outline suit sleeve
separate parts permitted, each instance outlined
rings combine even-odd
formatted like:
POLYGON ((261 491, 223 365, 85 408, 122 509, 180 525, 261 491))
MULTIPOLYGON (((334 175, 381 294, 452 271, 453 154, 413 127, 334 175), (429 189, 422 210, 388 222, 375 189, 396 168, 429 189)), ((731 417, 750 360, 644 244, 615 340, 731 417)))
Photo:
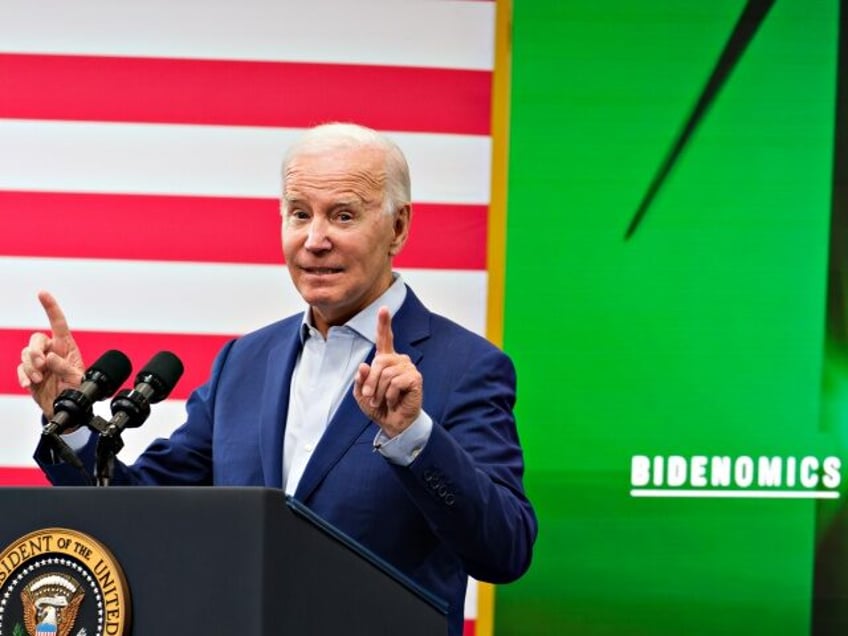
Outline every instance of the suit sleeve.
MULTIPOLYGON (((513 412, 516 382, 514 367, 507 356, 495 348, 490 348, 465 368, 461 377, 451 382, 452 387, 438 413, 429 412, 435 423, 429 441, 409 467, 392 466, 394 471, 434 531, 462 560, 468 574, 480 580, 499 583, 515 580, 529 568, 537 529, 536 517, 523 489, 523 455, 519 444, 513 412)), ((425 396, 428 381, 425 376, 425 396)))

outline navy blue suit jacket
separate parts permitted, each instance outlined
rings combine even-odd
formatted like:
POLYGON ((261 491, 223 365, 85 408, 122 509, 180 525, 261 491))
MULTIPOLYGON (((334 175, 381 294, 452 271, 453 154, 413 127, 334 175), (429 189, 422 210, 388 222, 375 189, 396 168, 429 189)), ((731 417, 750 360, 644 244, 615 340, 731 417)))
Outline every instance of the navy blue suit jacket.
MULTIPOLYGON (((408 355, 424 377, 423 407, 435 423, 428 443, 410 467, 395 466, 371 448, 378 427, 362 413, 349 390, 317 446, 294 496, 320 516, 449 603, 450 634, 461 634, 466 574, 487 582, 507 582, 518 578, 528 567, 537 530, 536 518, 522 486, 523 460, 514 422, 515 374, 511 360, 488 341, 425 308, 409 289, 404 303, 392 320, 395 350, 408 355)), ((282 486, 282 448, 292 371, 301 346, 298 332, 303 315, 296 315, 229 342, 217 356, 210 379, 189 397, 187 421, 166 440, 155 440, 133 466, 116 465, 114 484, 282 486)), ((67 485, 79 481, 79 474, 66 465, 51 463, 42 448, 35 455, 52 482, 67 485)), ((93 464, 93 440, 80 454, 89 465, 93 464)))

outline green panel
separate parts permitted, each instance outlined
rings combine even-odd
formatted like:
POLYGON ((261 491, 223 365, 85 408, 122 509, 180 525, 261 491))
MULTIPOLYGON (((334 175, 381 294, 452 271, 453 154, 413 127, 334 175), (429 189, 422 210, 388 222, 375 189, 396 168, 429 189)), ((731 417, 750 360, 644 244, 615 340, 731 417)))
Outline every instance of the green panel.
POLYGON ((745 2, 515 0, 513 22, 513 60, 505 327, 504 345, 517 364, 519 376, 519 424, 527 460, 527 486, 541 519, 534 565, 522 581, 497 589, 497 634, 809 634, 817 504, 811 500, 643 499, 630 497, 630 462, 633 455, 823 456, 841 451, 819 428, 830 214, 837 6, 835 1, 777 0, 668 177, 634 236, 625 241, 626 229, 650 183, 690 113, 742 11, 745 2))

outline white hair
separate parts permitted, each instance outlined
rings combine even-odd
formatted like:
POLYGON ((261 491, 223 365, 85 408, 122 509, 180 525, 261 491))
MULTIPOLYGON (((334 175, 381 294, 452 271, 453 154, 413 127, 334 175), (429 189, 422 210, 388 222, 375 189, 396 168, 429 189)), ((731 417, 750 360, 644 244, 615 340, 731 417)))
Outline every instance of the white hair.
MULTIPOLYGON (((287 169, 292 160, 302 155, 317 154, 338 149, 375 148, 382 150, 385 156, 386 179, 383 206, 386 213, 391 214, 411 202, 411 184, 407 160, 398 145, 386 136, 373 129, 355 124, 338 122, 319 125, 308 130, 286 152, 282 166, 282 184, 285 191, 287 169)), ((283 210, 287 204, 283 197, 283 210)))

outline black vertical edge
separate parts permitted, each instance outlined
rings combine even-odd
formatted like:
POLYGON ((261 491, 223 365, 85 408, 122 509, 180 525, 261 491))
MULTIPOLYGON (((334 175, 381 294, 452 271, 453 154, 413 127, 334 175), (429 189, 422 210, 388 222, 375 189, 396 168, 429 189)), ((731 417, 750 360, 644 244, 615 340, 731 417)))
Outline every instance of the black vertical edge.
POLYGON ((831 213, 829 248, 827 315, 826 320, 827 333, 829 340, 844 344, 848 343, 848 308, 845 303, 848 298, 848 0, 840 0, 834 132, 831 213))
MULTIPOLYGON (((839 0, 839 8, 835 89, 830 233, 825 326, 825 356, 848 351, 848 325, 846 325, 848 292, 848 178, 848 0, 839 0)), ((848 510, 841 499, 833 502, 818 502, 816 509, 816 535, 811 622, 811 635, 822 636, 848 632, 848 510)), ((826 422, 822 419, 820 429, 826 429, 826 422)))

